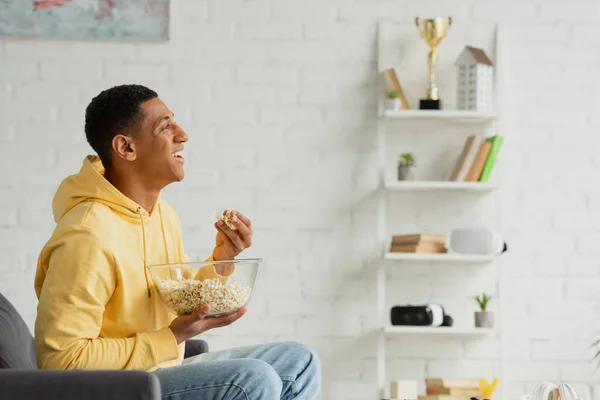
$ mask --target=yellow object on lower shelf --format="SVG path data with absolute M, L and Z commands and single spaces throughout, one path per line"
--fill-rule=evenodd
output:
M 480 385 L 482 393 L 484 399 L 489 399 L 491 400 L 497 386 L 499 382 L 499 378 L 495 378 L 491 383 L 489 383 L 484 379 L 480 379 Z

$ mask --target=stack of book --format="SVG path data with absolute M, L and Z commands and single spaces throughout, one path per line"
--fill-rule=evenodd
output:
M 425 379 L 426 389 L 426 395 L 418 396 L 419 400 L 468 400 L 473 397 L 477 398 L 481 398 L 482 392 L 479 379 L 461 378 L 432 378 L 430 379 Z
M 487 182 L 489 179 L 497 158 L 504 139 L 503 135 L 495 135 L 484 139 L 480 136 L 472 135 L 467 138 L 462 151 L 449 178 L 450 181 Z
M 401 235 L 393 235 L 390 248 L 390 252 L 417 253 L 447 253 L 446 242 L 446 236 L 437 234 L 405 234 Z

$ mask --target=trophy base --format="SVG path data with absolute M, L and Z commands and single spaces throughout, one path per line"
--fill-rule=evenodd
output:
M 419 108 L 422 110 L 440 110 L 442 109 L 442 105 L 441 100 L 420 99 Z

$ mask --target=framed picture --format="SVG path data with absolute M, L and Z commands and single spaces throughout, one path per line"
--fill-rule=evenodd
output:
M 10 0 L 0 0 L 0 36 L 30 37 L 79 38 L 98 38 L 155 41 L 166 41 L 169 37 L 169 0 Z

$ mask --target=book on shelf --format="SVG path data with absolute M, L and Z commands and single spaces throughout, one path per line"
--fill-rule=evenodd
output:
M 393 235 L 390 247 L 390 252 L 415 253 L 426 253 L 430 254 L 443 253 L 447 253 L 446 244 L 446 238 L 444 235 L 436 234 L 405 234 L 401 235 Z
M 479 379 L 463 378 L 429 378 L 425 379 L 426 389 L 426 394 L 419 396 L 419 400 L 468 400 L 473 397 L 477 398 L 483 395 Z
M 440 387 L 430 386 L 426 388 L 426 395 L 450 395 L 459 396 L 476 397 L 481 396 L 482 393 L 480 387 L 474 388 L 463 388 L 457 387 L 459 388 L 453 387 L 448 388 L 446 387 Z
M 503 143 L 504 137 L 501 135 L 495 135 L 485 140 L 491 143 L 491 148 L 485 164 L 479 179 L 480 182 L 486 182 L 488 181 L 497 158 L 498 154 Z
M 473 182 L 478 181 L 483 169 L 491 148 L 491 143 L 487 141 L 483 141 L 480 145 L 476 156 L 472 163 L 468 173 L 464 181 Z
M 476 378 L 426 378 L 425 381 L 426 387 L 449 388 L 477 389 L 481 390 L 480 380 Z
M 485 138 L 476 135 L 472 135 L 468 137 L 449 177 L 448 180 L 453 181 L 480 182 L 488 182 L 494 167 L 504 139 L 502 135 L 497 134 L 491 137 Z
M 447 253 L 446 247 L 434 244 L 430 244 L 424 243 L 425 244 L 413 245 L 394 245 L 390 246 L 390 252 L 410 253 L 429 254 L 442 254 Z
M 483 139 L 479 136 L 475 135 L 472 135 L 467 138 L 462 151 L 449 178 L 450 181 L 464 181 L 466 177 L 470 167 L 474 160 L 480 145 Z
M 420 233 L 415 234 L 400 234 L 392 236 L 392 243 L 398 245 L 414 244 L 425 243 L 435 243 L 445 245 L 446 241 L 446 236 L 440 234 Z

